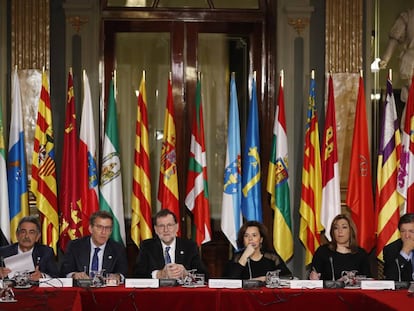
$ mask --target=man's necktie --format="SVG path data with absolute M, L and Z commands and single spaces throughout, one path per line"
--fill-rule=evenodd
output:
M 99 264 L 98 253 L 100 250 L 101 249 L 97 247 L 94 249 L 94 253 L 92 259 L 91 271 L 99 271 Z
M 165 257 L 164 255 L 165 260 L 165 264 L 167 264 L 171 263 L 171 258 L 169 252 L 169 251 L 171 247 L 169 246 L 168 245 L 165 249 Z

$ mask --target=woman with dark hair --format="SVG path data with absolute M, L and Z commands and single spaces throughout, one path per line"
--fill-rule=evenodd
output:
M 225 271 L 225 277 L 236 279 L 255 279 L 265 281 L 266 272 L 271 271 L 280 270 L 280 276 L 291 276 L 291 272 L 287 267 L 285 263 L 277 253 L 269 249 L 267 230 L 265 226 L 261 223 L 256 221 L 248 221 L 239 229 L 237 242 L 239 249 L 235 254 L 232 259 L 227 265 Z
M 369 260 L 368 255 L 364 249 L 358 246 L 356 236 L 356 230 L 353 222 L 346 214 L 339 214 L 333 219 L 330 232 L 331 241 L 327 244 L 321 245 L 316 251 L 313 257 L 312 268 L 309 278 L 313 280 L 321 279 L 324 280 L 333 280 L 332 271 L 334 271 L 334 279 L 337 280 L 341 278 L 343 271 L 357 271 L 357 274 L 370 277 L 371 275 Z

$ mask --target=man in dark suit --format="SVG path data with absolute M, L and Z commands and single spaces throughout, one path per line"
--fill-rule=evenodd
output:
M 75 279 L 88 279 L 91 271 L 103 271 L 108 274 L 112 274 L 112 277 L 122 281 L 127 273 L 128 266 L 125 248 L 123 245 L 109 238 L 113 227 L 113 218 L 111 214 L 105 211 L 97 211 L 89 218 L 89 227 L 90 235 L 70 242 L 67 247 L 63 260 L 61 270 L 61 275 L 65 277 L 71 277 Z
M 0 250 L 1 265 L 0 270 L 1 277 L 7 277 L 10 273 L 19 272 L 17 271 L 12 271 L 8 267 L 4 267 L 4 258 L 27 252 L 31 252 L 34 266 L 34 271 L 31 271 L 30 278 L 33 281 L 37 281 L 42 277 L 57 277 L 59 273 L 53 250 L 51 247 L 38 243 L 41 235 L 41 231 L 40 224 L 37 218 L 33 216 L 26 216 L 19 221 L 16 233 L 16 237 L 18 242 L 10 245 L 1 247 Z
M 201 260 L 197 246 L 193 241 L 175 236 L 178 231 L 178 225 L 176 217 L 174 213 L 167 209 L 162 209 L 154 216 L 154 227 L 157 237 L 141 241 L 140 248 L 135 270 L 135 276 L 139 278 L 178 279 L 182 278 L 187 275 L 187 270 L 196 269 L 198 273 L 207 274 L 207 270 Z
M 398 226 L 401 238 L 387 245 L 383 250 L 384 266 L 384 274 L 386 279 L 398 281 L 414 281 L 414 268 L 413 270 L 414 260 L 414 213 L 407 213 L 400 218 Z

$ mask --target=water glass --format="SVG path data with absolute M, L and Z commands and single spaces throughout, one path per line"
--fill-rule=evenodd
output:
M 266 274 L 266 287 L 272 288 L 276 288 L 280 286 L 280 278 L 279 276 L 280 270 L 277 270 L 273 271 L 268 271 Z

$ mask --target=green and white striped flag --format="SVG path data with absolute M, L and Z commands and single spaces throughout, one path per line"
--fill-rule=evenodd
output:
M 104 142 L 103 143 L 103 152 L 101 172 L 100 193 L 100 210 L 108 211 L 113 215 L 114 221 L 111 238 L 126 245 L 125 227 L 124 216 L 123 199 L 122 182 L 121 165 L 119 149 L 119 140 L 117 120 L 116 104 L 114 94 L 114 85 L 113 80 L 110 82 L 109 97 L 106 118 Z

